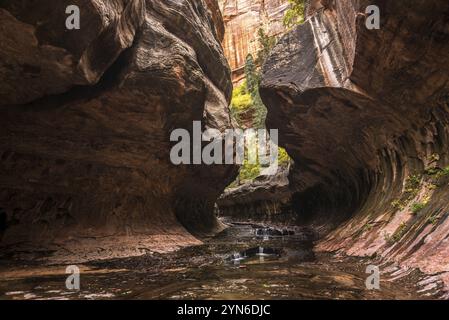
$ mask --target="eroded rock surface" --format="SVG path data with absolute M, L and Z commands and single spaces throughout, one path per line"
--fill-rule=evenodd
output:
M 244 68 L 247 55 L 251 54 L 255 55 L 260 48 L 258 40 L 258 30 L 262 27 L 268 36 L 281 36 L 286 30 L 283 24 L 283 18 L 286 11 L 289 7 L 289 0 L 219 0 L 220 5 L 225 22 L 226 33 L 223 44 L 225 55 L 228 59 L 233 75 L 233 81 L 238 82 L 244 78 Z
M 1 28 L 0 69 L 1 88 L 0 125 L 0 207 L 5 211 L 5 224 L 2 228 L 2 252 L 22 250 L 28 252 L 39 248 L 47 253 L 56 250 L 63 259 L 125 256 L 144 253 L 148 250 L 162 251 L 199 242 L 184 227 L 197 234 L 212 233 L 222 228 L 212 213 L 215 200 L 236 175 L 234 166 L 173 166 L 170 161 L 170 132 L 177 127 L 192 130 L 192 121 L 202 121 L 204 127 L 222 130 L 231 127 L 228 108 L 232 85 L 229 68 L 220 45 L 223 35 L 221 18 L 216 1 L 189 0 L 179 1 L 141 0 L 87 1 L 25 1 L 2 1 L 0 5 Z M 78 4 L 81 10 L 81 31 L 65 30 L 65 8 L 70 4 Z
M 309 1 L 308 20 L 280 40 L 264 68 L 261 95 L 269 110 L 268 127 L 280 129 L 280 141 L 295 161 L 295 169 L 289 178 L 294 189 L 294 208 L 298 214 L 327 235 L 319 246 L 319 250 L 338 251 L 352 255 L 368 256 L 377 255 L 382 261 L 397 262 L 404 272 L 409 267 L 418 267 L 424 272 L 433 273 L 448 272 L 449 258 L 448 179 L 443 169 L 449 164 L 448 144 L 449 140 L 449 4 L 445 0 L 415 1 L 410 6 L 403 1 L 370 1 L 341 0 L 337 1 Z M 368 30 L 365 26 L 365 8 L 372 4 L 379 6 L 381 13 L 381 30 Z
M 47 95 L 63 93 L 75 85 L 94 85 L 104 73 L 124 50 L 132 45 L 136 31 L 144 20 L 144 0 L 128 1 L 121 0 L 79 1 L 52 1 L 4 0 L 0 5 L 0 22 L 1 28 L 0 39 L 2 46 L 0 53 L 0 105 L 26 103 Z M 69 4 L 77 5 L 82 13 L 82 29 L 70 31 L 65 28 L 66 9 Z

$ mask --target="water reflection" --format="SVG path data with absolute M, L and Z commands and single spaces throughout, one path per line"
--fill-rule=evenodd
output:
M 0 299 L 329 299 L 414 299 L 413 283 L 399 286 L 393 283 L 383 282 L 381 291 L 370 291 L 365 289 L 365 265 L 362 260 L 342 261 L 327 255 L 316 255 L 313 250 L 314 238 L 311 232 L 301 229 L 288 229 L 246 224 L 232 224 L 232 226 L 201 246 L 186 248 L 174 253 L 164 255 L 153 253 L 141 257 L 97 262 L 83 266 L 81 274 L 81 292 L 69 292 L 65 287 L 65 274 L 50 274 L 48 267 L 59 271 L 58 266 L 47 267 L 47 270 L 37 271 L 31 267 L 29 275 L 19 277 L 0 278 Z
M 241 262 L 246 262 L 252 259 L 257 258 L 260 263 L 264 263 L 266 257 L 273 260 L 280 258 L 282 251 L 281 249 L 273 248 L 266 248 L 260 246 L 245 250 L 241 252 L 237 252 L 230 255 L 226 260 L 233 263 L 235 265 L 240 265 Z

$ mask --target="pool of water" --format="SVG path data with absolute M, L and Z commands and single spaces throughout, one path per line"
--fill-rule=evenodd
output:
M 170 254 L 150 254 L 140 257 L 98 262 L 81 265 L 80 291 L 67 290 L 65 284 L 66 279 L 65 266 L 28 267 L 25 272 L 11 273 L 0 272 L 0 299 L 406 299 L 421 298 L 415 294 L 413 281 L 396 283 L 381 280 L 381 290 L 368 290 L 365 285 L 366 276 L 365 271 L 368 262 L 362 259 L 338 259 L 330 255 L 315 254 L 313 250 L 313 233 L 303 229 L 281 229 L 253 224 L 231 223 L 229 228 L 200 246 L 186 248 Z

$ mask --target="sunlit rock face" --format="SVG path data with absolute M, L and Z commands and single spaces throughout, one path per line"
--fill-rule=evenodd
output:
M 174 166 L 170 161 L 170 134 L 173 129 L 185 128 L 191 131 L 193 120 L 202 121 L 204 128 L 216 128 L 223 131 L 231 126 L 228 107 L 232 85 L 229 67 L 222 50 L 223 25 L 217 2 L 210 0 L 162 1 L 158 0 L 136 1 L 25 1 L 1 1 L 0 6 L 1 27 L 0 68 L 1 93 L 0 110 L 0 207 L 2 211 L 1 242 L 2 252 L 15 251 L 55 250 L 62 259 L 81 258 L 90 259 L 138 254 L 151 250 L 161 251 L 199 242 L 186 229 L 197 234 L 212 233 L 222 228 L 213 214 L 214 203 L 223 190 L 237 175 L 233 166 Z M 65 30 L 65 8 L 70 4 L 79 5 L 81 13 L 81 31 Z
M 301 219 L 321 229 L 326 237 L 317 248 L 328 251 L 339 251 L 353 255 L 369 256 L 376 255 L 383 260 L 398 262 L 401 267 L 413 266 L 429 273 L 448 272 L 449 262 L 448 175 L 440 171 L 449 165 L 449 19 L 449 3 L 443 0 L 415 1 L 409 6 L 403 1 L 368 1 L 341 0 L 337 1 L 309 1 L 308 20 L 301 26 L 284 36 L 273 51 L 265 66 L 261 88 L 261 95 L 268 108 L 268 127 L 280 129 L 280 142 L 294 159 L 295 168 L 289 179 L 294 190 L 294 208 Z M 381 30 L 368 30 L 365 25 L 365 8 L 371 4 L 378 5 L 381 13 Z
M 225 217 L 230 217 L 233 221 L 246 220 L 270 223 L 285 223 L 294 224 L 296 218 L 291 209 L 291 191 L 289 187 L 288 173 L 291 167 L 280 167 L 278 171 L 275 175 L 263 176 L 258 177 L 252 181 L 226 190 L 217 201 L 217 206 L 219 215 Z
M 219 0 L 220 7 L 224 18 L 226 31 L 223 45 L 225 54 L 228 59 L 233 75 L 233 81 L 238 82 L 244 78 L 244 67 L 246 58 L 248 54 L 256 54 L 259 49 L 258 36 L 258 30 L 262 27 L 269 36 L 278 36 L 282 34 L 286 31 L 283 25 L 283 19 L 285 12 L 289 7 L 288 0 Z

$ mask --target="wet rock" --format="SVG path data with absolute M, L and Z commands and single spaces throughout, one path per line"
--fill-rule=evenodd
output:
M 229 68 L 220 45 L 222 35 L 216 2 L 195 0 L 177 1 L 79 1 L 83 13 L 81 31 L 68 32 L 61 23 L 68 1 L 38 1 L 3 1 L 0 5 L 1 28 L 0 69 L 1 92 L 0 123 L 0 180 L 0 205 L 6 212 L 8 225 L 1 243 L 2 247 L 17 251 L 17 243 L 26 243 L 55 250 L 65 259 L 84 260 L 142 254 L 148 250 L 165 251 L 200 243 L 186 229 L 197 234 L 207 234 L 219 231 L 222 227 L 213 214 L 213 206 L 217 198 L 236 175 L 235 166 L 174 166 L 170 161 L 170 132 L 177 127 L 192 130 L 192 121 L 202 121 L 204 127 L 223 130 L 231 127 L 228 108 L 232 85 Z
M 296 233 L 292 230 L 285 229 L 265 228 L 258 228 L 260 229 L 256 229 L 255 234 L 259 237 L 265 237 L 265 236 L 270 237 L 277 236 L 277 237 L 293 235 Z
M 266 247 L 261 247 L 260 246 L 256 247 L 250 248 L 241 252 L 231 254 L 226 260 L 235 263 L 239 263 L 244 260 L 256 257 L 273 257 L 273 258 L 281 256 L 282 251 L 281 249 Z
M 444 240 L 449 233 L 449 218 L 442 213 L 447 211 L 448 190 L 445 185 L 430 190 L 423 173 L 432 158 L 443 168 L 449 164 L 448 144 L 449 140 L 449 54 L 448 2 L 442 0 L 418 1 L 406 7 L 399 1 L 364 1 L 342 0 L 307 9 L 308 21 L 282 38 L 274 49 L 264 68 L 261 95 L 269 110 L 267 123 L 269 128 L 280 128 L 280 141 L 295 161 L 295 167 L 289 177 L 293 192 L 293 208 L 304 222 L 310 223 L 327 236 L 318 249 L 332 251 L 341 250 L 349 254 L 370 256 L 375 253 L 404 265 L 418 267 L 427 272 L 447 271 L 449 249 Z M 365 26 L 365 10 L 368 5 L 378 5 L 381 10 L 381 30 L 368 30 Z M 425 208 L 419 215 L 412 215 L 411 204 L 425 201 Z M 398 207 L 396 200 L 403 198 L 407 200 Z M 438 218 L 438 222 L 428 219 L 433 215 Z M 319 1 L 308 1 L 310 7 Z

